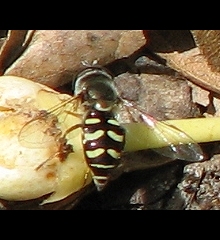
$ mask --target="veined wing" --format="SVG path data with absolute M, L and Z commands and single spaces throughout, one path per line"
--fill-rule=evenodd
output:
M 189 161 L 200 161 L 204 159 L 203 154 L 201 149 L 199 145 L 189 136 L 185 133 L 179 129 L 162 121 L 158 121 L 146 113 L 141 109 L 137 106 L 130 102 L 126 100 L 122 100 L 123 103 L 127 110 L 131 115 L 134 120 L 138 122 L 140 120 L 145 123 L 149 130 L 149 134 L 153 135 L 153 138 L 158 140 L 164 147 L 158 148 L 154 148 L 153 150 L 167 157 Z M 145 140 L 148 141 L 148 139 Z
M 43 148 L 46 146 L 45 143 L 52 141 L 57 137 L 61 137 L 62 133 L 61 129 L 59 129 L 58 125 L 58 116 L 59 118 L 59 122 L 65 122 L 65 118 L 66 118 L 69 112 L 74 113 L 78 106 L 79 97 L 72 97 L 56 105 L 47 110 L 39 110 L 39 113 L 31 120 L 24 125 L 19 133 L 18 139 L 21 144 L 26 147 L 33 148 Z M 60 119 L 62 114 L 62 120 Z

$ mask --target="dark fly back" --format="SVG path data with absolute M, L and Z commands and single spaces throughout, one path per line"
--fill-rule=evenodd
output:
M 115 117 L 115 108 L 117 108 L 118 98 L 115 88 L 112 76 L 108 72 L 101 68 L 96 67 L 92 67 L 86 69 L 78 75 L 75 84 L 75 95 L 81 95 L 82 99 L 82 103 L 85 107 L 85 113 L 82 126 L 83 132 L 82 140 L 84 149 L 85 158 L 93 174 L 93 180 L 98 190 L 102 190 L 111 179 L 112 171 L 119 165 L 120 161 L 121 153 L 124 147 L 125 131 L 119 124 Z

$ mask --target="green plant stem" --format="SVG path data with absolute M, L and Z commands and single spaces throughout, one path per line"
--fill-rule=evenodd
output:
M 185 133 L 190 138 L 185 138 L 184 142 L 182 141 L 182 137 L 178 137 L 176 133 L 175 135 L 174 141 L 171 142 L 174 144 L 180 144 L 178 142 L 187 143 L 191 142 L 190 139 L 197 143 L 219 141 L 220 139 L 220 117 L 214 117 L 212 118 L 197 118 L 176 120 L 172 120 L 162 121 L 167 124 L 171 125 Z M 126 138 L 125 151 L 134 151 L 146 149 L 157 148 L 169 145 L 163 141 L 162 138 L 158 138 L 154 131 L 145 124 L 143 123 L 129 123 L 123 125 L 126 131 Z M 160 122 L 157 123 L 160 124 Z

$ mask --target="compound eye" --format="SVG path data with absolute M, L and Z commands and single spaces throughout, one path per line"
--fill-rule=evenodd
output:
M 107 82 L 94 82 L 94 83 L 89 86 L 88 86 L 87 90 L 87 94 L 90 99 L 97 100 L 110 101 L 115 102 L 116 98 L 117 100 L 117 95 L 115 91 L 114 87 Z

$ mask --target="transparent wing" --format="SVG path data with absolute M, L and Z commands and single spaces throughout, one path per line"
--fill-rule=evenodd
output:
M 199 161 L 203 160 L 203 153 L 199 145 L 189 136 L 183 132 L 179 129 L 162 121 L 158 121 L 146 113 L 141 109 L 137 106 L 130 102 L 126 100 L 122 100 L 124 105 L 127 109 L 127 110 L 132 116 L 135 121 L 140 121 L 144 122 L 149 129 L 151 134 L 155 136 L 153 137 L 160 142 L 166 147 L 152 149 L 155 151 L 167 157 L 189 161 Z
M 180 130 L 173 126 L 163 122 L 155 121 L 154 124 L 155 124 L 153 128 L 152 129 L 159 141 L 164 141 L 170 147 L 165 147 L 157 149 L 152 149 L 155 151 L 165 156 L 170 157 L 174 159 L 179 159 L 189 161 L 198 161 L 203 160 L 203 154 L 201 149 L 199 145 L 191 138 L 186 134 Z
M 57 129 L 58 118 L 56 118 L 62 116 L 62 120 L 58 120 L 61 121 L 65 122 L 65 119 L 69 112 L 72 112 L 74 115 L 74 112 L 77 108 L 79 100 L 79 97 L 73 97 L 63 101 L 62 103 L 58 104 L 47 110 L 41 110 L 32 120 L 28 122 L 24 125 L 19 133 L 18 139 L 21 144 L 22 145 L 26 147 L 33 148 L 43 148 L 47 145 L 44 144 L 51 141 L 54 141 L 55 136 L 59 137 L 61 134 L 61 130 Z
M 48 117 L 51 117 L 47 114 L 42 112 L 41 116 L 39 116 L 33 119 L 24 125 L 21 130 L 18 137 L 19 141 L 23 146 L 31 148 L 44 148 L 46 142 L 49 142 L 53 140 L 52 138 L 56 132 L 57 135 L 58 133 L 55 129 L 55 121 L 54 124 L 50 121 Z

